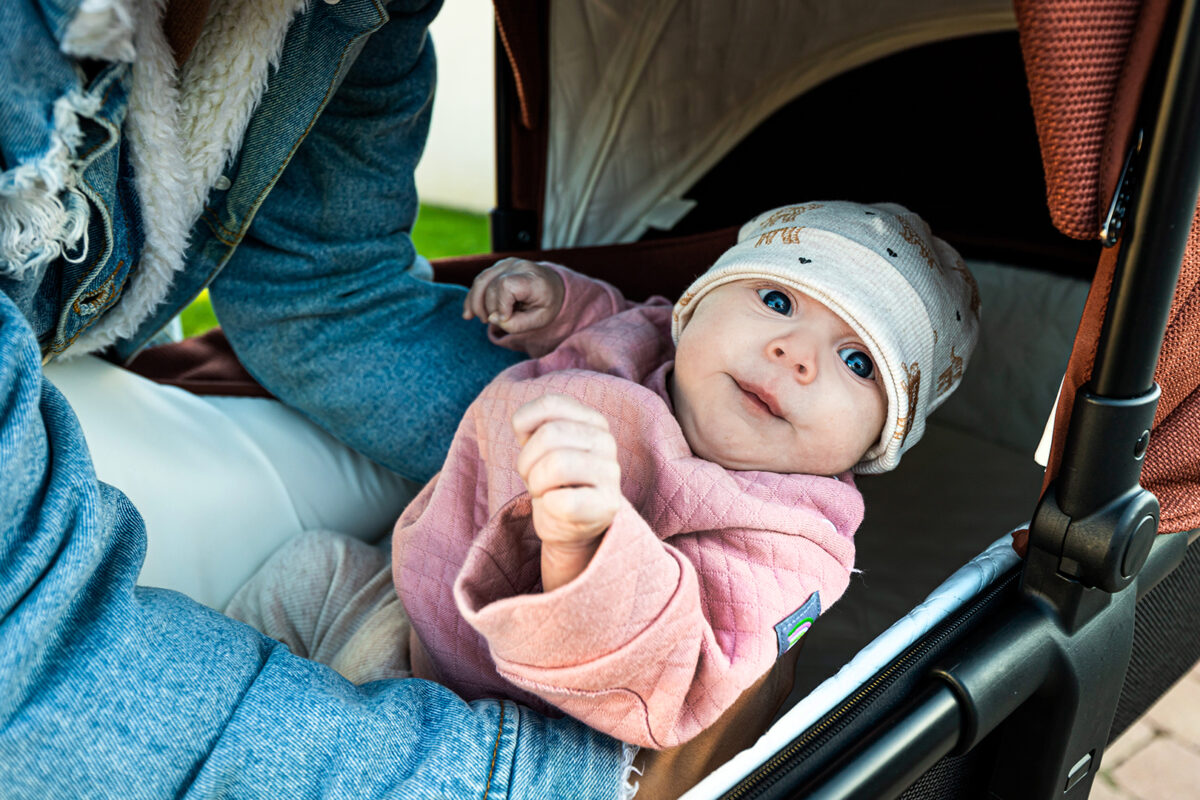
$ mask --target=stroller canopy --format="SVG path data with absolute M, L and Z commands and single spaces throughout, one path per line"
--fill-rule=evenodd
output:
M 684 193 L 754 128 L 791 99 L 852 68 L 922 44 L 965 35 L 1012 29 L 1017 24 L 1008 0 L 927 0 L 899 3 L 870 0 L 750 0 L 734 3 L 709 3 L 702 0 L 621 0 L 599 3 L 588 0 L 556 0 L 547 19 L 530 16 L 528 3 L 496 2 L 502 38 L 518 84 L 521 124 L 528 130 L 544 129 L 546 143 L 543 226 L 540 247 L 551 248 L 634 241 L 649 228 L 669 229 L 692 207 Z M 535 26 L 546 25 L 548 74 Z M 782 152 L 779 158 L 820 158 L 819 153 Z

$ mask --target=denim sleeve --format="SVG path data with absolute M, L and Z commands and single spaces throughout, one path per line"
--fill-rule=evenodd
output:
M 210 289 L 215 310 L 239 358 L 263 385 L 341 440 L 410 479 L 425 482 L 440 466 L 464 409 L 493 375 L 522 357 L 489 343 L 482 323 L 460 319 L 465 288 L 424 281 L 428 263 L 416 255 L 409 234 L 418 209 L 413 174 L 427 135 L 435 80 L 434 53 L 425 32 L 439 2 L 409 10 L 392 3 L 388 22 L 368 39 L 355 62 L 256 215 L 246 237 Z
M 293 656 L 285 647 L 178 594 L 134 586 L 146 543 L 141 517 L 120 492 L 96 481 L 78 423 L 60 393 L 43 379 L 34 336 L 9 298 L 0 292 L 0 637 L 0 795 L 16 800 L 53 798 L 474 797 L 497 798 L 616 797 L 622 771 L 621 745 L 569 719 L 547 720 L 509 702 L 484 701 L 467 704 L 442 686 L 414 679 L 354 686 L 324 666 Z

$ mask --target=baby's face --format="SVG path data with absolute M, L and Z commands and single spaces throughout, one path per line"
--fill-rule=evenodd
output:
M 879 438 L 887 411 L 887 399 L 872 356 L 851 327 L 819 301 L 772 281 L 748 279 L 723 285 L 703 296 L 680 335 L 670 390 L 676 416 L 694 454 L 730 469 L 834 475 L 851 468 Z

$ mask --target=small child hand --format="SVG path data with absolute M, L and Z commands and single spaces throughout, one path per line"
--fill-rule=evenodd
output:
M 485 322 L 495 325 L 507 333 L 520 333 L 539 329 L 551 323 L 561 308 L 565 293 L 562 278 L 551 268 L 525 259 L 505 258 L 485 270 L 476 277 L 464 302 L 463 319 L 478 318 Z
M 597 411 L 565 395 L 550 394 L 521 406 L 512 416 L 512 425 L 522 449 L 517 460 L 517 470 L 532 496 L 534 529 L 542 542 L 541 564 L 544 591 L 550 591 L 571 581 L 582 572 L 599 546 L 602 536 L 612 523 L 621 501 L 620 471 L 615 440 L 609 431 L 607 420 Z

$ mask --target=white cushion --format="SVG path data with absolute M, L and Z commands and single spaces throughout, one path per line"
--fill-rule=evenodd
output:
M 46 376 L 65 394 L 82 423 L 99 479 L 120 488 L 141 512 L 147 526 L 148 548 L 140 583 L 178 590 L 217 610 L 280 544 L 304 530 L 329 529 L 370 541 L 382 538 L 419 487 L 368 461 L 278 401 L 256 398 L 204 397 L 153 382 L 92 356 L 46 367 Z

